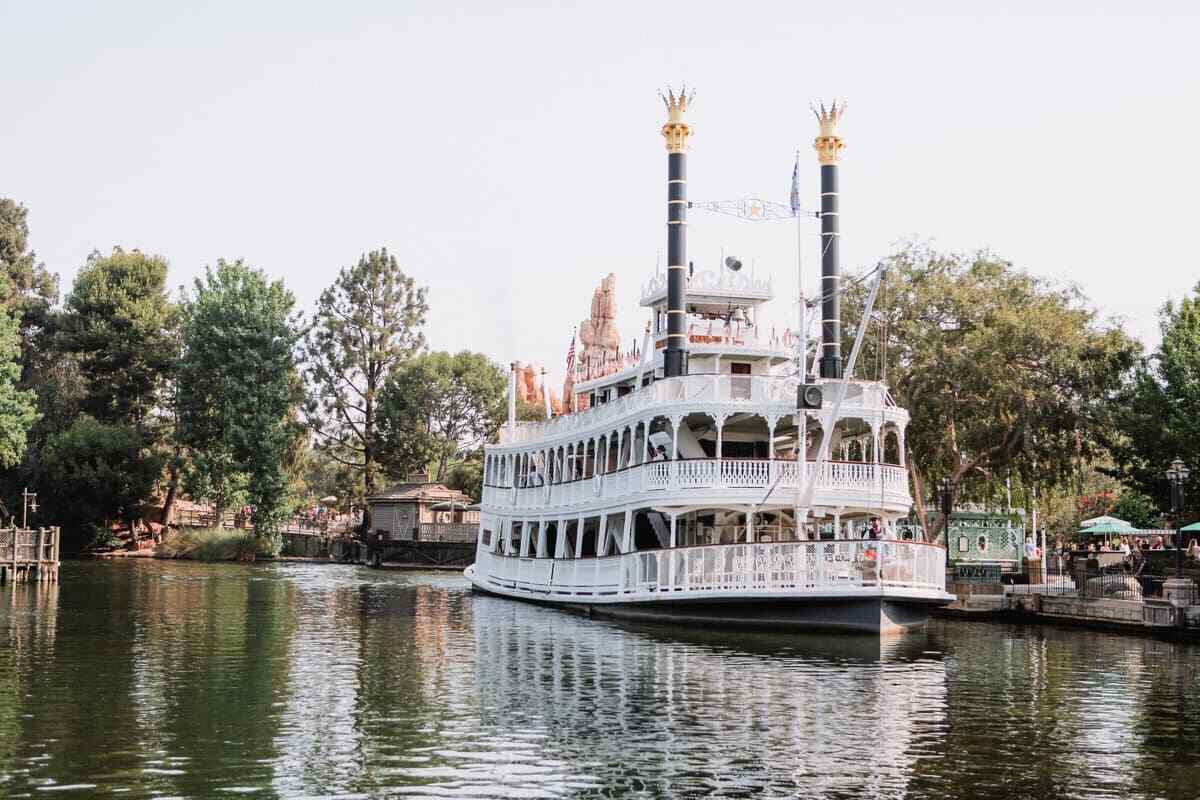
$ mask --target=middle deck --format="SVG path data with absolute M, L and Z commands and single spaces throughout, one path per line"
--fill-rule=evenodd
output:
M 686 376 L 656 381 L 611 401 L 571 415 L 504 430 L 501 443 L 487 448 L 482 507 L 493 512 L 553 512 L 629 504 L 675 505 L 712 504 L 792 506 L 799 490 L 815 479 L 813 509 L 876 509 L 888 515 L 903 515 L 911 504 L 904 459 L 904 431 L 909 414 L 892 403 L 884 386 L 874 382 L 845 382 L 846 398 L 832 427 L 830 457 L 817 471 L 815 461 L 824 432 L 819 422 L 810 421 L 804 443 L 797 442 L 796 379 L 787 377 L 719 374 Z M 827 399 L 837 394 L 844 382 L 824 381 Z M 804 454 L 805 471 L 801 476 L 799 452 Z

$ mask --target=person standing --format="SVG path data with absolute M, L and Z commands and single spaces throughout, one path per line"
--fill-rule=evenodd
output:
M 870 519 L 869 525 L 863 537 L 863 538 L 873 540 L 879 540 L 883 538 L 879 517 L 872 516 Z

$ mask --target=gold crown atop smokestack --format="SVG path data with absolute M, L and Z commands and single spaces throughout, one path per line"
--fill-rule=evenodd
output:
M 682 153 L 687 151 L 687 141 L 692 132 L 692 128 L 685 121 L 684 116 L 688 108 L 692 104 L 695 94 L 693 90 L 690 94 L 684 84 L 678 96 L 669 88 L 665 94 L 660 90 L 659 94 L 668 112 L 668 120 L 662 129 L 662 134 L 666 140 L 666 145 L 668 153 Z
M 828 109 L 822 104 L 815 106 L 810 106 L 819 122 L 820 128 L 819 136 L 814 140 L 814 148 L 818 154 L 818 160 L 821 165 L 829 165 L 836 164 L 839 159 L 841 150 L 845 147 L 844 141 L 837 134 L 836 128 L 846 110 L 846 105 L 843 101 L 840 106 L 835 99 Z

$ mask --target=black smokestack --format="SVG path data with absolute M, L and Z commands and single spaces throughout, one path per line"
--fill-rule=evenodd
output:
M 835 101 L 828 110 L 822 103 L 819 109 L 813 109 L 820 123 L 820 134 L 814 142 L 820 164 L 821 182 L 822 262 L 822 337 L 819 369 L 821 378 L 842 378 L 840 296 L 839 226 L 838 161 L 845 142 L 836 134 L 836 127 L 846 108 Z
M 686 280 L 688 271 L 687 250 L 687 183 L 686 162 L 687 144 L 691 131 L 683 117 L 694 96 L 683 87 L 678 98 L 670 89 L 663 97 L 669 117 L 662 129 L 668 153 L 668 234 L 667 341 L 664 353 L 664 375 L 668 378 L 687 374 L 687 341 L 685 313 Z
M 822 298 L 822 351 L 819 363 L 821 378 L 842 378 L 840 303 L 840 279 L 838 205 L 838 166 L 834 164 L 820 166 L 821 180 L 821 196 Z

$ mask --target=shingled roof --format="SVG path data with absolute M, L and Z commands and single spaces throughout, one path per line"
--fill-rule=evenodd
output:
M 433 481 L 410 481 L 396 484 L 382 492 L 372 495 L 367 498 L 368 503 L 405 502 L 419 502 L 423 500 L 434 502 L 455 501 L 464 505 L 474 502 L 470 496 L 460 491 L 452 489 Z

